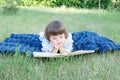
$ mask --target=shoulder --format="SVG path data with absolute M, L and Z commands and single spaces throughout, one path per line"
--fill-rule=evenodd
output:
M 40 32 L 39 34 L 39 38 L 40 40 L 45 38 L 44 33 L 45 32 Z
M 44 33 L 45 32 L 40 32 L 39 34 L 39 38 L 42 43 L 42 48 L 40 49 L 44 52 L 50 52 L 52 48 L 52 46 L 49 41 L 45 38 Z
M 67 41 L 65 42 L 68 42 L 73 43 L 72 36 L 72 34 L 70 33 L 68 33 L 68 38 L 66 39 Z
M 67 51 L 67 52 L 71 52 L 72 50 L 73 42 L 72 38 L 72 34 L 70 33 L 69 32 L 68 37 L 66 40 L 66 44 L 65 42 L 64 47 Z
M 68 33 L 68 39 L 72 39 L 72 33 Z

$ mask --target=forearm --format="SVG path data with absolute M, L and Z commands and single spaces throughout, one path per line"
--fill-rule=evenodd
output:
M 58 50 L 60 50 L 60 53 L 67 53 L 67 51 L 62 47 Z
M 53 48 L 51 52 L 52 53 L 57 53 L 58 51 L 58 49 L 57 48 Z

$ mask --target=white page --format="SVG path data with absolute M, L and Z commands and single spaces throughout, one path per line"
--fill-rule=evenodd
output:
M 65 53 L 61 54 L 56 53 L 42 52 L 33 52 L 33 56 L 36 57 L 58 57 L 71 56 L 82 54 L 93 53 L 96 51 L 92 50 L 80 50 L 78 51 L 69 53 Z

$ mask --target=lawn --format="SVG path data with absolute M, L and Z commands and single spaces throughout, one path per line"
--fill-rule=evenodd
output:
M 19 53 L 17 53 L 11 56 L 12 55 L 0 55 L 0 80 L 120 80 L 120 68 L 119 70 L 120 64 L 120 51 L 117 51 L 113 52 L 107 52 L 102 55 L 98 54 L 99 53 L 82 55 L 72 57 L 58 58 L 35 58 L 28 56 L 19 55 Z M 92 31 L 111 39 L 117 43 L 118 44 L 120 44 L 120 12 L 108 12 L 104 10 L 100 10 L 100 17 L 99 15 L 99 11 L 97 10 L 85 10 L 87 9 L 82 10 L 71 8 L 67 9 L 63 8 L 46 8 L 42 7 L 38 8 L 33 8 L 29 7 L 31 8 L 21 8 L 18 13 L 19 14 L 13 15 L 6 15 L 2 13 L 2 8 L 0 8 L 0 42 L 1 42 L 12 33 L 32 33 L 39 34 L 39 32 L 44 31 L 45 26 L 51 21 L 54 20 L 58 20 L 62 21 L 65 25 L 67 29 L 68 32 L 72 32 L 83 31 L 87 30 L 88 31 Z

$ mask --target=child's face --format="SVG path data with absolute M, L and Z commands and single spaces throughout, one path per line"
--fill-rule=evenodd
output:
M 64 33 L 62 34 L 61 34 L 54 36 L 50 36 L 50 42 L 51 42 L 53 46 L 63 46 L 66 40 L 65 37 Z

